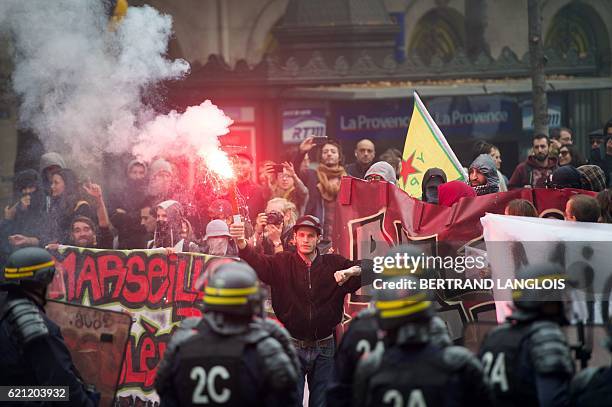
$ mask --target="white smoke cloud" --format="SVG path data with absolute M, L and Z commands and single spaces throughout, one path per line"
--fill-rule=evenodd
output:
M 143 90 L 163 80 L 180 78 L 189 71 L 188 62 L 181 60 L 170 61 L 165 56 L 172 25 L 171 17 L 160 13 L 149 6 L 129 8 L 127 14 L 115 31 L 108 29 L 108 18 L 104 11 L 103 0 L 1 0 L 0 5 L 0 31 L 11 36 L 15 51 L 13 80 L 13 89 L 20 99 L 20 122 L 23 127 L 30 128 L 40 137 L 47 150 L 57 151 L 81 163 L 91 156 L 91 162 L 99 161 L 101 151 L 115 153 L 130 151 L 143 125 L 149 133 L 151 125 L 144 125 L 144 121 L 152 116 L 152 108 L 142 103 Z

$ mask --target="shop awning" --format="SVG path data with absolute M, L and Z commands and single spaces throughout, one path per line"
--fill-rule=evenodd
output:
M 283 97 L 289 98 L 312 99 L 346 100 L 398 99 L 411 97 L 415 90 L 422 96 L 444 96 L 531 93 L 531 82 L 530 78 L 520 79 L 477 81 L 469 80 L 441 81 L 437 83 L 399 83 L 381 82 L 353 85 L 326 86 L 316 87 L 300 87 L 288 89 L 283 93 Z M 547 92 L 562 91 L 612 89 L 612 77 L 586 77 L 580 78 L 547 79 Z

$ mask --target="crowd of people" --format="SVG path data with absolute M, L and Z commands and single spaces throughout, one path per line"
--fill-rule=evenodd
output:
M 268 254 L 295 249 L 290 230 L 299 216 L 312 215 L 321 220 L 323 232 L 319 250 L 333 250 L 333 228 L 336 203 L 342 177 L 346 175 L 371 181 L 383 180 L 396 185 L 401 171 L 402 153 L 391 148 L 376 157 L 376 145 L 365 138 L 354 145 L 354 162 L 348 164 L 340 145 L 332 139 L 317 143 L 311 136 L 299 145 L 298 151 L 281 164 L 266 160 L 259 168 L 258 183 L 254 182 L 255 163 L 249 153 L 239 152 L 231 155 L 236 184 L 218 188 L 199 186 L 200 192 L 186 191 L 175 164 L 163 158 L 158 158 L 149 163 L 134 159 L 127 164 L 123 185 L 106 193 L 98 184 L 80 178 L 60 154 L 51 151 L 41 157 L 39 170 L 29 169 L 14 175 L 14 199 L 5 209 L 0 225 L 0 250 L 2 262 L 17 247 L 67 245 L 112 249 L 136 249 L 159 248 L 230 256 L 238 252 L 228 230 L 238 213 L 246 225 L 246 235 L 258 249 Z M 509 178 L 501 172 L 502 153 L 498 147 L 485 141 L 474 143 L 472 161 L 466 168 L 469 178 L 467 183 L 449 180 L 443 170 L 433 167 L 426 171 L 421 182 L 423 202 L 450 207 L 462 197 L 472 197 L 519 188 L 572 188 L 596 192 L 601 222 L 607 222 L 612 218 L 608 187 L 612 184 L 612 120 L 600 131 L 590 135 L 591 151 L 586 161 L 573 144 L 573 133 L 567 128 L 553 129 L 550 137 L 540 133 L 533 136 L 531 152 L 524 162 L 519 163 Z
M 333 253 L 333 229 L 336 204 L 343 176 L 396 185 L 401 171 L 401 151 L 389 149 L 376 159 L 376 145 L 369 139 L 360 140 L 354 148 L 355 161 L 347 166 L 341 146 L 333 140 L 318 142 L 313 137 L 303 140 L 294 156 L 280 164 L 262 162 L 257 183 L 253 181 L 254 160 L 243 151 L 230 155 L 236 180 L 189 195 L 178 179 L 176 166 L 162 157 L 148 163 L 135 159 L 128 163 L 124 185 L 106 194 L 97 183 L 81 180 L 58 153 L 43 154 L 39 170 L 28 169 L 14 176 L 14 203 L 6 206 L 0 228 L 2 262 L 6 264 L 0 290 L 18 302 L 2 302 L 8 314 L 34 286 L 36 305 L 27 312 L 35 314 L 50 279 L 52 261 L 39 252 L 23 255 L 23 250 L 64 245 L 110 249 L 161 249 L 171 252 L 193 252 L 241 258 L 245 263 L 231 262 L 224 279 L 211 276 L 204 299 L 207 314 L 195 321 L 185 321 L 171 343 L 158 373 L 156 388 L 163 402 L 172 405 L 190 405 L 184 394 L 194 394 L 195 379 L 207 372 L 194 373 L 193 360 L 217 360 L 216 351 L 228 352 L 218 363 L 235 363 L 220 375 L 237 378 L 231 385 L 259 393 L 265 387 L 270 404 L 289 405 L 301 401 L 307 379 L 310 405 L 378 405 L 391 402 L 410 405 L 428 405 L 424 400 L 436 400 L 436 406 L 452 397 L 460 405 L 489 405 L 493 399 L 501 406 L 525 398 L 539 405 L 567 405 L 573 367 L 556 325 L 537 325 L 543 320 L 555 323 L 560 311 L 553 306 L 542 309 L 528 301 L 515 301 L 517 322 L 510 321 L 504 333 L 492 335 L 491 343 L 484 342 L 481 362 L 464 348 L 452 347 L 444 323 L 435 318 L 428 292 L 409 290 L 379 291 L 370 312 L 357 317 L 338 347 L 333 330 L 342 321 L 344 297 L 373 281 L 371 260 L 352 261 Z M 598 193 L 575 193 L 567 202 L 563 218 L 569 221 L 609 223 L 612 219 L 612 121 L 604 125 L 603 136 L 594 137 L 588 163 L 573 146 L 570 129 L 556 129 L 551 135 L 534 134 L 531 153 L 508 178 L 500 172 L 501 149 L 484 141 L 475 142 L 472 161 L 467 167 L 468 181 L 450 180 L 441 168 L 430 168 L 423 175 L 421 200 L 433 205 L 451 206 L 464 197 L 474 197 L 520 188 L 570 188 Z M 269 286 L 275 315 L 287 331 L 251 324 L 261 305 L 258 280 Z M 539 216 L 535 207 L 527 200 L 515 199 L 505 207 L 506 216 Z M 558 275 L 563 271 L 538 268 L 521 271 L 529 278 Z M 499 364 L 505 353 L 514 362 L 508 376 L 500 377 Z M 9 321 L 4 333 L 20 328 L 19 321 Z M 197 348 L 201 342 L 218 343 L 219 347 Z M 248 358 L 244 372 L 236 364 L 242 358 Z M 424 373 L 403 367 L 420 365 Z M 220 404 L 230 392 L 216 395 Z M 39 264 L 44 273 L 29 272 Z M 15 265 L 34 261 L 35 266 Z M 359 360 L 364 353 L 371 354 L 366 360 Z M 194 348 L 183 354 L 188 343 Z M 43 274 L 44 280 L 30 279 Z M 384 341 L 377 335 L 386 332 Z

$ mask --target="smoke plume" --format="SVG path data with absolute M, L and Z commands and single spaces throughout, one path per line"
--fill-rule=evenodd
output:
M 151 107 L 142 103 L 142 94 L 146 89 L 162 80 L 182 78 L 190 68 L 185 60 L 168 60 L 165 56 L 172 26 L 171 18 L 148 6 L 130 8 L 116 29 L 109 29 L 109 18 L 102 0 L 1 0 L 0 5 L 0 32 L 11 36 L 14 52 L 13 89 L 20 99 L 20 125 L 33 130 L 40 138 L 48 151 L 57 151 L 83 163 L 92 157 L 91 162 L 99 161 L 100 152 L 118 153 L 130 151 L 138 140 L 145 140 L 146 136 L 139 137 L 141 127 L 146 135 L 153 134 L 150 121 L 154 114 Z

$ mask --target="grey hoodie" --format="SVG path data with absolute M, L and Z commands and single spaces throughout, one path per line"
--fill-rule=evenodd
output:
M 395 171 L 392 166 L 388 163 L 384 161 L 380 161 L 373 164 L 367 171 L 364 178 L 366 178 L 370 175 L 378 175 L 382 177 L 386 181 L 395 185 L 396 184 Z
M 486 185 L 473 187 L 478 196 L 482 195 L 499 192 L 499 179 L 495 163 L 489 154 L 480 154 L 472 163 L 469 168 L 475 168 L 485 176 L 487 181 Z

